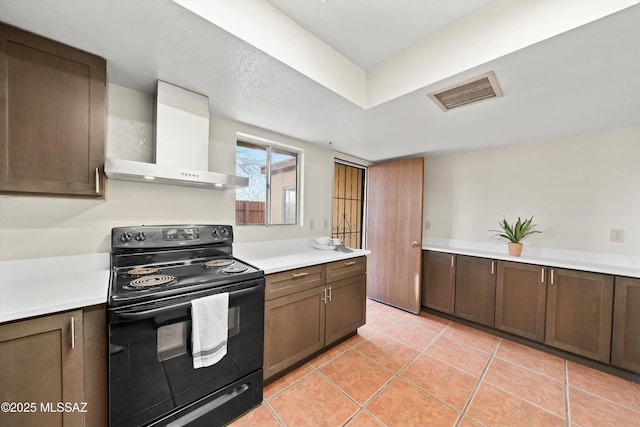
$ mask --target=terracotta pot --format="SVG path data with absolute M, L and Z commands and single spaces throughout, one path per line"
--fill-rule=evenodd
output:
M 508 244 L 509 250 L 509 254 L 512 256 L 520 256 L 522 252 L 523 248 L 523 244 L 521 243 L 515 243 L 509 242 Z

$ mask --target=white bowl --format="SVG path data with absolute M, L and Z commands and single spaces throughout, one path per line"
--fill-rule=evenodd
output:
M 315 240 L 315 244 L 325 246 L 332 246 L 332 238 L 328 237 L 323 237 L 319 238 L 316 238 Z
M 320 245 L 315 243 L 313 244 L 314 248 L 321 250 L 335 250 L 336 248 L 335 246 L 325 245 Z

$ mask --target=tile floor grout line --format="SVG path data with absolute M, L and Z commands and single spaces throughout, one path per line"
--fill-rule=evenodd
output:
M 478 380 L 464 407 L 463 407 L 461 420 L 465 417 L 467 412 L 485 376 L 488 369 L 492 362 L 499 347 L 502 342 L 502 338 L 498 338 L 498 340 L 481 374 L 478 378 Z M 455 425 L 455 427 L 458 427 L 461 421 Z
M 564 382 L 564 378 L 562 379 L 558 379 L 544 373 L 528 367 L 518 363 L 515 361 L 507 359 L 504 358 L 496 355 L 496 358 L 502 361 L 516 366 L 532 373 L 537 374 L 546 378 L 554 381 L 559 383 L 563 383 Z M 564 376 L 564 367 L 563 369 L 563 378 Z M 564 358 L 563 361 L 563 365 L 565 361 L 565 359 Z
M 300 382 L 304 379 L 306 378 L 313 373 L 316 369 L 307 362 L 296 369 L 302 368 L 303 366 L 308 365 L 312 370 L 312 371 L 304 375 L 300 378 L 296 380 L 292 383 L 286 386 L 282 389 L 275 393 L 273 395 L 266 399 L 263 398 L 264 403 L 265 402 L 269 401 Z M 295 371 L 296 370 L 294 370 L 281 377 L 282 378 L 283 378 L 291 373 Z M 274 383 L 269 384 L 270 385 Z
M 263 403 L 267 408 L 267 409 L 274 417 L 281 427 L 287 427 L 283 420 L 280 417 L 272 407 L 267 403 L 269 402 L 263 402 Z
M 564 383 L 565 405 L 565 427 L 571 427 L 570 414 L 570 403 L 569 399 L 570 397 L 569 392 L 568 369 L 568 364 L 565 358 L 563 363 L 564 369 Z

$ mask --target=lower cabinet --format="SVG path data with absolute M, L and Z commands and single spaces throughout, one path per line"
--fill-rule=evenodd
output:
M 493 327 L 495 314 L 496 268 L 496 261 L 488 259 L 466 256 L 458 256 L 456 268 L 454 314 L 459 317 L 481 324 Z
M 287 368 L 321 350 L 328 345 L 356 331 L 366 320 L 366 259 L 362 257 L 318 266 L 314 266 L 268 275 L 266 279 L 264 371 L 264 378 L 268 379 Z
M 425 251 L 423 257 L 422 305 L 443 312 L 579 355 L 640 374 L 640 278 L 615 277 L 611 275 L 507 261 L 496 261 L 486 258 Z
M 606 363 L 610 361 L 614 282 L 613 277 L 609 275 L 554 268 L 549 268 L 549 282 L 547 294 L 546 331 L 545 344 Z
M 364 325 L 366 321 L 366 280 L 364 275 L 360 275 L 355 277 L 345 279 L 331 283 L 328 289 L 328 299 L 326 305 L 326 313 L 325 344 L 328 345 L 353 332 L 359 327 Z
M 438 252 L 425 251 L 423 254 L 423 271 L 422 306 L 450 314 L 454 314 L 455 276 L 455 263 L 456 255 Z
M 615 294 L 613 318 L 613 331 L 612 342 L 611 363 L 615 366 L 640 373 L 640 279 L 620 277 L 616 277 L 615 282 Z
M 84 426 L 84 412 L 59 412 L 55 411 L 57 402 L 84 402 L 84 388 L 83 383 L 84 367 L 82 310 L 77 310 L 59 314 L 1 325 L 0 330 L 0 401 L 18 405 L 23 405 L 0 412 L 0 426 Z M 49 408 L 50 403 L 55 406 Z
M 9 411 L 0 411 L 0 426 L 98 426 L 107 424 L 107 383 L 106 316 L 104 306 L 96 306 L 88 309 L 71 311 L 0 325 L 0 402 L 10 402 Z
M 544 342 L 545 328 L 545 315 L 548 271 L 546 267 L 498 260 L 497 267 L 496 297 L 495 316 L 495 328 L 523 337 L 540 342 Z
M 265 302 L 265 331 L 264 354 L 264 379 L 268 378 L 323 348 L 325 341 L 325 305 L 323 300 L 325 292 L 323 286 L 271 300 Z

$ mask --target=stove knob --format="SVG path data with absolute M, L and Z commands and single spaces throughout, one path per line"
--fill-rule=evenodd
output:
M 145 240 L 146 238 L 146 234 L 143 232 L 138 232 L 135 237 L 135 240 L 139 242 L 141 242 Z
M 131 242 L 132 235 L 130 232 L 125 232 L 120 235 L 120 241 L 123 243 L 128 243 L 130 240 Z
M 229 236 L 229 230 L 227 228 L 223 228 L 221 232 L 222 236 L 225 237 L 225 238 Z
M 216 240 L 218 237 L 219 233 L 218 229 L 213 229 L 212 231 L 212 235 Z

